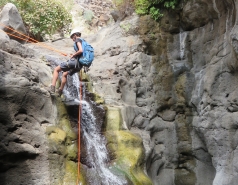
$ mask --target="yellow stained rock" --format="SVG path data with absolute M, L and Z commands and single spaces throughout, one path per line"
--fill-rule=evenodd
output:
M 120 110 L 120 108 L 116 107 L 107 107 L 106 120 L 105 126 L 106 131 L 112 131 L 119 130 L 121 128 L 122 118 Z
M 66 138 L 66 133 L 61 129 L 54 126 L 49 126 L 51 127 L 47 127 L 46 132 L 47 132 L 49 136 L 49 140 L 50 139 L 57 143 L 61 144 L 61 143 L 65 142 Z
M 120 108 L 116 107 L 108 107 L 106 118 L 105 134 L 107 141 L 110 156 L 114 159 L 112 168 L 116 171 L 123 174 L 133 185 L 152 185 L 151 181 L 143 171 L 144 157 L 145 157 L 142 139 L 138 136 L 134 134 L 127 130 L 121 130 L 122 120 L 121 111 L 120 113 Z

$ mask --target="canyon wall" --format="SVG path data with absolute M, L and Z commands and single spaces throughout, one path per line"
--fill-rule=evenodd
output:
M 116 143 L 122 150 L 130 145 L 130 152 L 133 156 L 133 149 L 141 144 L 137 136 L 143 140 L 145 158 L 140 148 L 140 164 L 134 164 L 133 170 L 144 165 L 144 173 L 150 177 L 154 185 L 236 185 L 238 180 L 237 121 L 238 104 L 237 73 L 238 64 L 237 57 L 238 51 L 237 2 L 232 0 L 194 0 L 181 4 L 182 9 L 164 12 L 164 17 L 156 23 L 148 16 L 139 17 L 135 15 L 113 25 L 103 28 L 96 35 L 85 37 L 95 48 L 95 59 L 88 73 L 90 90 L 102 98 L 105 106 L 109 112 L 116 110 L 117 119 L 113 116 L 105 127 L 112 129 L 114 121 L 116 129 L 120 128 L 120 132 L 127 136 L 129 132 L 135 134 L 136 142 L 127 141 L 127 137 L 119 137 L 123 143 Z M 65 60 L 61 57 L 32 44 L 24 45 L 10 39 L 1 32 L 1 38 L 0 63 L 1 67 L 0 110 L 0 130 L 1 136 L 0 165 L 1 184 L 47 184 L 74 183 L 75 179 L 76 159 L 76 151 L 70 153 L 68 149 L 75 148 L 76 135 L 69 126 L 69 119 L 66 111 L 61 104 L 56 103 L 45 89 L 50 83 L 52 69 L 43 56 L 49 56 Z M 53 42 L 53 47 L 72 53 L 72 46 L 68 39 Z M 18 181 L 13 178 L 17 173 L 21 177 Z M 120 150 L 118 155 L 124 156 L 124 152 Z M 109 140 L 109 148 L 114 141 Z M 68 168 L 68 173 L 62 170 Z M 146 182 L 150 183 L 145 176 Z M 66 123 L 67 127 L 62 125 Z
M 95 37 L 89 39 L 96 49 L 96 58 L 89 73 L 95 92 L 104 97 L 106 104 L 120 108 L 125 128 L 141 136 L 146 150 L 146 170 L 155 185 L 196 185 L 200 184 L 211 185 L 235 185 L 238 179 L 237 162 L 237 92 L 237 61 L 237 2 L 230 0 L 215 1 L 194 0 L 186 2 L 181 10 L 164 12 L 164 17 L 159 22 L 155 22 L 146 16 L 127 19 L 109 28 L 103 29 Z

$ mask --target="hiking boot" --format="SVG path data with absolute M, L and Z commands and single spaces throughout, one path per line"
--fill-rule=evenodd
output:
M 51 85 L 50 87 L 47 87 L 47 91 L 51 94 L 54 94 L 55 92 L 55 86 Z
M 59 89 L 57 91 L 59 97 L 61 97 L 61 96 L 63 92 L 63 90 Z

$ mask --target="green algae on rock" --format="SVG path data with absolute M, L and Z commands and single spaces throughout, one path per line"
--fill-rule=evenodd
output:
M 113 160 L 113 164 L 112 169 L 116 172 L 125 176 L 129 184 L 138 185 L 152 185 L 152 183 L 143 170 L 144 166 L 144 157 L 145 157 L 143 145 L 141 138 L 127 130 L 121 130 L 122 126 L 122 118 L 120 108 L 116 107 L 108 107 L 106 119 L 105 131 L 105 135 L 107 139 L 108 144 L 109 154 L 112 160 Z

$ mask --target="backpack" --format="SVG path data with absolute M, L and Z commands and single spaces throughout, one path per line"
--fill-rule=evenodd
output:
M 90 64 L 91 66 L 93 59 L 94 61 L 94 48 L 83 39 L 80 38 L 80 39 L 82 46 L 83 52 L 81 57 L 78 57 L 78 59 L 79 63 L 83 65 L 83 66 L 90 67 Z M 75 42 L 74 45 L 74 50 L 77 51 L 79 50 L 77 44 L 77 42 Z

